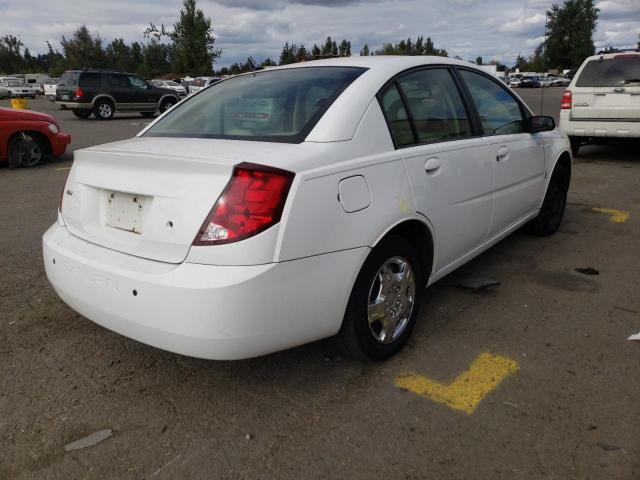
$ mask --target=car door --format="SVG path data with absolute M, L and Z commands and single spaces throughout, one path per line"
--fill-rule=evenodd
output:
M 108 88 L 107 91 L 114 99 L 116 103 L 116 108 L 122 108 L 120 107 L 130 102 L 129 90 L 130 92 L 130 85 L 126 75 L 115 73 L 106 74 Z
M 436 236 L 435 269 L 440 271 L 484 242 L 490 222 L 492 205 L 492 166 L 487 151 L 486 141 L 480 137 L 475 138 L 470 117 L 450 69 L 444 67 L 415 70 L 397 77 L 379 96 L 396 148 L 401 149 L 418 212 L 426 216 L 432 225 Z
M 159 95 L 156 89 L 150 88 L 146 81 L 135 75 L 129 75 L 127 76 L 130 86 L 130 108 L 137 110 L 154 110 L 158 107 L 159 101 Z
M 457 69 L 469 93 L 480 120 L 481 128 L 490 147 L 489 154 L 492 160 L 494 180 L 493 211 L 489 233 L 489 238 L 497 235 L 539 207 L 542 190 L 545 164 L 543 139 L 541 134 L 532 135 L 528 130 L 526 119 L 529 113 L 512 94 L 497 81 L 482 73 L 466 69 Z

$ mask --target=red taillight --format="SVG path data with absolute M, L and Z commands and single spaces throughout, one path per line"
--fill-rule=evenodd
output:
M 80 88 L 76 88 L 74 92 L 74 97 L 77 98 L 82 98 L 84 97 L 84 93 L 82 89 Z
M 288 171 L 246 163 L 242 163 L 234 168 L 232 177 L 210 212 L 194 240 L 193 245 L 209 245 L 229 243 L 248 238 L 262 231 L 279 222 L 294 174 Z
M 563 94 L 561 105 L 561 109 L 571 109 L 572 107 L 572 93 L 570 90 L 566 90 Z

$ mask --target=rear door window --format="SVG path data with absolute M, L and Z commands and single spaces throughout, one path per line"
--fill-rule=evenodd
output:
M 398 78 L 398 84 L 404 94 L 415 125 L 419 143 L 439 141 L 468 137 L 472 135 L 470 121 L 456 85 L 449 71 L 443 68 L 419 70 Z
M 121 74 L 108 74 L 107 77 L 108 83 L 111 88 L 130 88 L 130 84 L 126 76 Z
M 520 104 L 502 85 L 483 75 L 467 70 L 459 70 L 461 75 L 470 93 L 478 112 L 483 130 L 485 135 L 501 135 L 526 132 L 526 128 Z
M 96 73 L 84 72 L 80 77 L 80 86 L 84 88 L 100 88 L 101 84 L 101 73 Z
M 617 57 L 606 59 L 597 59 L 591 60 L 586 64 L 575 83 L 575 87 L 621 87 L 630 84 L 637 86 L 640 84 L 640 55 L 622 55 Z
M 405 108 L 404 103 L 395 83 L 393 83 L 387 89 L 381 97 L 381 104 L 395 147 L 411 145 L 415 143 L 412 129 L 407 112 Z

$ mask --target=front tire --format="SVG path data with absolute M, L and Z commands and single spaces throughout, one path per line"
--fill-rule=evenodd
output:
M 115 111 L 114 107 L 112 102 L 108 100 L 100 100 L 94 105 L 93 113 L 95 117 L 101 120 L 109 120 L 113 118 Z
M 37 165 L 43 160 L 45 153 L 45 145 L 38 139 L 26 134 L 20 134 L 12 139 L 8 146 L 8 165 L 11 170 L 19 166 L 28 167 L 33 167 Z
M 371 252 L 365 262 L 357 278 L 350 297 L 342 327 L 338 335 L 338 341 L 341 348 L 351 356 L 379 361 L 385 360 L 400 351 L 410 336 L 418 315 L 420 303 L 420 290 L 424 284 L 422 270 L 418 257 L 414 249 L 404 238 L 392 235 L 380 242 Z
M 168 98 L 164 100 L 163 100 L 160 106 L 159 110 L 161 114 L 172 107 L 177 103 L 174 99 Z
M 561 223 L 564 213 L 566 205 L 566 201 L 569 185 L 569 173 L 565 167 L 558 163 L 555 168 L 549 183 L 545 197 L 540 211 L 537 217 L 530 222 L 527 226 L 529 233 L 539 236 L 549 236 L 557 231 Z

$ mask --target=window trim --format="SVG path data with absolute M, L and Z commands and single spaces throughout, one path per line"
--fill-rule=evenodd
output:
M 512 92 L 508 86 L 501 85 L 500 81 L 483 71 L 463 66 L 454 66 L 455 75 L 458 77 L 465 96 L 467 97 L 474 116 L 476 120 L 479 131 L 481 137 L 494 137 L 508 135 L 515 135 L 525 133 L 531 133 L 526 130 L 516 133 L 485 133 L 480 120 L 480 115 L 472 95 L 465 81 L 460 72 L 463 71 L 468 71 L 484 77 L 495 83 L 498 87 L 502 89 L 518 104 L 522 119 L 523 125 L 526 126 L 527 120 L 531 115 L 528 109 L 516 95 Z
M 396 74 L 387 81 L 379 90 L 376 94 L 376 98 L 378 102 L 389 131 L 390 136 L 395 150 L 433 144 L 471 139 L 483 136 L 477 112 L 471 107 L 475 107 L 466 96 L 466 90 L 463 90 L 463 86 L 454 69 L 455 65 L 447 64 L 428 64 L 409 68 Z M 397 82 L 402 77 L 420 71 L 433 69 L 447 70 L 458 93 L 466 113 L 468 117 L 471 128 L 471 135 L 467 137 L 453 138 L 418 142 L 418 135 L 413 114 L 409 108 L 407 99 L 403 90 Z M 410 144 L 398 145 L 393 136 L 389 120 L 385 111 L 382 100 L 384 95 L 392 84 L 396 87 L 402 100 L 412 130 L 414 142 Z

